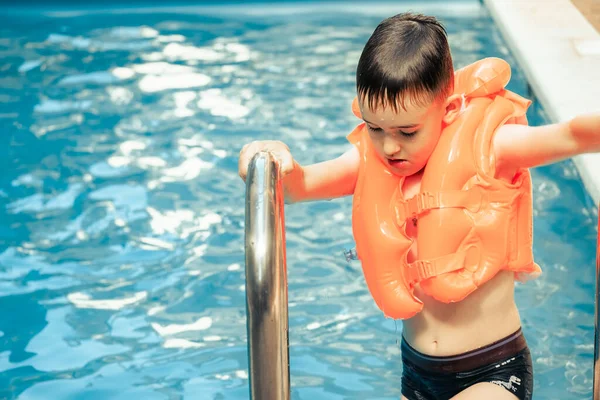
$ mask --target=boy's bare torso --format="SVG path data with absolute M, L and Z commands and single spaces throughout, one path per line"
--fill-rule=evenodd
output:
M 519 329 L 520 325 L 520 318 L 514 299 L 514 273 L 502 270 L 498 275 L 460 302 L 447 304 L 439 302 L 428 296 L 417 286 L 415 292 L 416 296 L 424 302 L 423 311 L 412 318 L 403 322 L 403 335 L 411 346 L 422 353 L 434 356 L 443 356 L 460 354 L 490 344 L 507 336 Z M 405 198 L 410 198 L 419 192 L 422 172 L 405 178 L 403 189 Z M 407 234 L 416 239 L 418 223 L 416 224 L 407 224 Z M 409 263 L 417 259 L 418 250 L 415 242 L 409 253 Z

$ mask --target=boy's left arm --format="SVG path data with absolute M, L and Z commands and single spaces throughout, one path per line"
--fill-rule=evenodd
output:
M 516 124 L 506 124 L 499 128 L 494 138 L 494 148 L 496 159 L 496 176 L 508 174 L 512 177 L 520 168 L 529 168 L 549 164 L 563 160 L 579 154 L 587 153 L 600 152 L 600 112 L 578 116 L 567 122 L 534 127 Z

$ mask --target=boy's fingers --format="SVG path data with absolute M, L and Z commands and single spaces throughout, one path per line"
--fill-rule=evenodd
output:
M 254 143 L 250 143 L 245 145 L 244 145 L 240 152 L 240 155 L 238 161 L 238 172 L 240 177 L 245 181 L 247 173 L 248 165 L 250 160 L 249 158 L 252 153 L 251 148 Z
M 240 177 L 245 181 L 247 176 L 248 164 L 257 152 L 262 151 L 267 151 L 274 155 L 278 163 L 282 176 L 287 175 L 293 171 L 294 167 L 294 162 L 287 146 L 281 142 L 274 141 L 272 142 L 252 142 L 243 146 L 240 152 L 240 155 L 238 161 L 238 172 Z
M 294 163 L 293 158 L 290 153 L 286 151 L 281 153 L 279 158 L 280 162 L 280 169 L 282 176 L 285 176 L 289 174 L 293 171 L 294 167 Z

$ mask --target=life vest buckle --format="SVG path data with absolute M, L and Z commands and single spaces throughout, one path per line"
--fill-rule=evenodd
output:
M 414 196 L 407 200 L 399 200 L 399 204 L 395 205 L 396 220 L 399 226 L 403 226 L 409 218 L 415 221 L 419 215 L 428 210 L 439 207 L 440 197 L 430 192 L 423 192 Z
M 407 204 L 407 217 L 415 217 L 421 215 L 425 211 L 436 208 L 439 203 L 437 196 L 430 192 L 423 192 L 414 196 L 406 202 Z

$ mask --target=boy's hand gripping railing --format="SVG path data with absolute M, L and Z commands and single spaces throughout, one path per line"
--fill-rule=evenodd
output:
M 250 390 L 251 400 L 290 400 L 289 369 L 288 309 L 285 242 L 284 197 L 278 164 L 271 153 L 260 152 L 250 161 L 246 182 L 245 231 L 246 295 Z
M 600 364 L 599 360 L 600 352 L 600 334 L 599 330 L 600 308 L 599 302 L 600 298 L 600 218 L 598 224 L 599 229 L 598 234 L 597 249 L 596 272 L 595 316 L 595 330 L 594 353 L 593 378 L 593 400 L 600 400 Z M 599 215 L 600 213 L 600 206 L 599 208 Z

